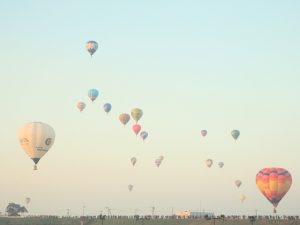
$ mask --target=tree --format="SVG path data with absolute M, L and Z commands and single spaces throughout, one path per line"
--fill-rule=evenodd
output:
M 28 212 L 26 208 L 23 206 L 18 205 L 20 204 L 11 203 L 10 202 L 6 208 L 6 212 L 8 215 L 9 216 L 20 216 L 19 213 L 24 213 Z

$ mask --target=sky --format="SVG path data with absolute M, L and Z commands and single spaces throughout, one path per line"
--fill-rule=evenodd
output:
M 238 214 L 272 214 L 272 206 L 258 190 L 255 183 L 255 177 L 259 170 L 265 167 L 283 167 L 291 173 L 293 180 L 291 188 L 277 208 L 279 214 L 299 214 L 300 188 L 300 167 L 298 162 L 300 114 L 300 68 L 299 63 L 300 41 L 300 3 L 296 1 L 241 1 L 235 0 L 191 1 L 168 0 L 162 1 L 113 0 L 109 1 L 32 1 L 2 0 L 0 4 L 0 100 L 2 104 L 0 123 L 0 169 L 1 173 L 0 210 L 3 214 L 9 201 L 25 205 L 25 198 L 30 196 L 31 202 L 26 206 L 30 214 L 45 214 L 66 215 L 69 208 L 72 215 L 108 213 L 104 207 L 110 207 L 113 214 L 150 214 L 154 205 L 155 213 L 168 215 L 179 210 L 212 211 L 216 213 Z M 39 162 L 37 171 L 33 171 L 33 163 L 19 145 L 17 137 L 18 131 L 24 124 L 38 120 L 54 127 L 56 136 L 54 145 Z M 150 134 L 145 141 L 131 131 L 132 119 L 124 128 L 117 118 L 121 112 L 129 113 L 135 107 L 141 108 L 144 114 L 139 123 Z M 99 47 L 92 59 L 85 48 L 85 43 L 90 40 L 98 41 Z M 99 97 L 92 103 L 86 94 L 91 87 L 100 91 Z M 75 105 L 79 101 L 84 101 L 88 107 L 80 113 Z M 235 143 L 230 133 L 235 128 L 242 133 Z M 159 168 L 155 167 L 154 160 L 162 154 L 165 158 Z M 112 111 L 106 115 L 102 105 L 107 102 L 112 104 Z M 211 168 L 206 167 L 205 160 L 210 158 L 215 161 Z M 233 183 L 239 178 L 243 183 L 239 190 Z M 130 159 L 133 155 L 138 160 L 134 168 L 131 164 Z M 238 198 L 242 192 L 247 197 L 243 204 Z M 209 132 L 204 139 L 201 135 L 202 128 Z M 221 170 L 217 165 L 222 160 L 225 165 Z M 134 185 L 132 192 L 128 192 L 128 184 Z

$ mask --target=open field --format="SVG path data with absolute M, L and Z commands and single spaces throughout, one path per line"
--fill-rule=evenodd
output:
M 86 219 L 83 225 L 146 225 L 251 225 L 251 223 L 248 219 L 242 220 L 227 219 L 223 220 L 218 220 L 192 219 L 156 219 L 146 220 L 124 219 L 109 219 L 102 221 L 99 219 Z M 54 217 L 46 218 L 41 217 L 27 218 L 14 218 L 2 217 L 0 220 L 0 225 L 80 225 L 81 223 L 79 218 L 58 218 Z M 270 220 L 262 219 L 255 222 L 252 224 L 259 225 L 275 225 L 273 224 L 282 225 L 300 225 L 300 220 Z

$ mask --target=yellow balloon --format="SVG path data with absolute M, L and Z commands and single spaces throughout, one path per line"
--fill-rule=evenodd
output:
M 243 202 L 244 202 L 244 201 L 246 198 L 247 197 L 243 194 L 241 194 L 240 197 L 240 201 Z
M 143 115 L 143 111 L 142 110 L 138 108 L 134 108 L 133 110 L 132 108 L 131 115 L 132 117 L 136 122 L 137 123 Z

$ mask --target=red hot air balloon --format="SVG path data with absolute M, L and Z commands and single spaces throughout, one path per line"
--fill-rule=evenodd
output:
M 135 134 L 138 135 L 139 131 L 140 133 L 141 127 L 139 124 L 136 124 L 132 126 L 132 129 Z
M 274 213 L 276 213 L 276 208 L 281 200 L 289 190 L 291 186 L 292 182 L 292 177 L 290 173 L 286 170 L 282 168 L 264 168 L 257 173 L 256 178 L 256 184 L 259 189 L 261 192 L 274 207 Z

